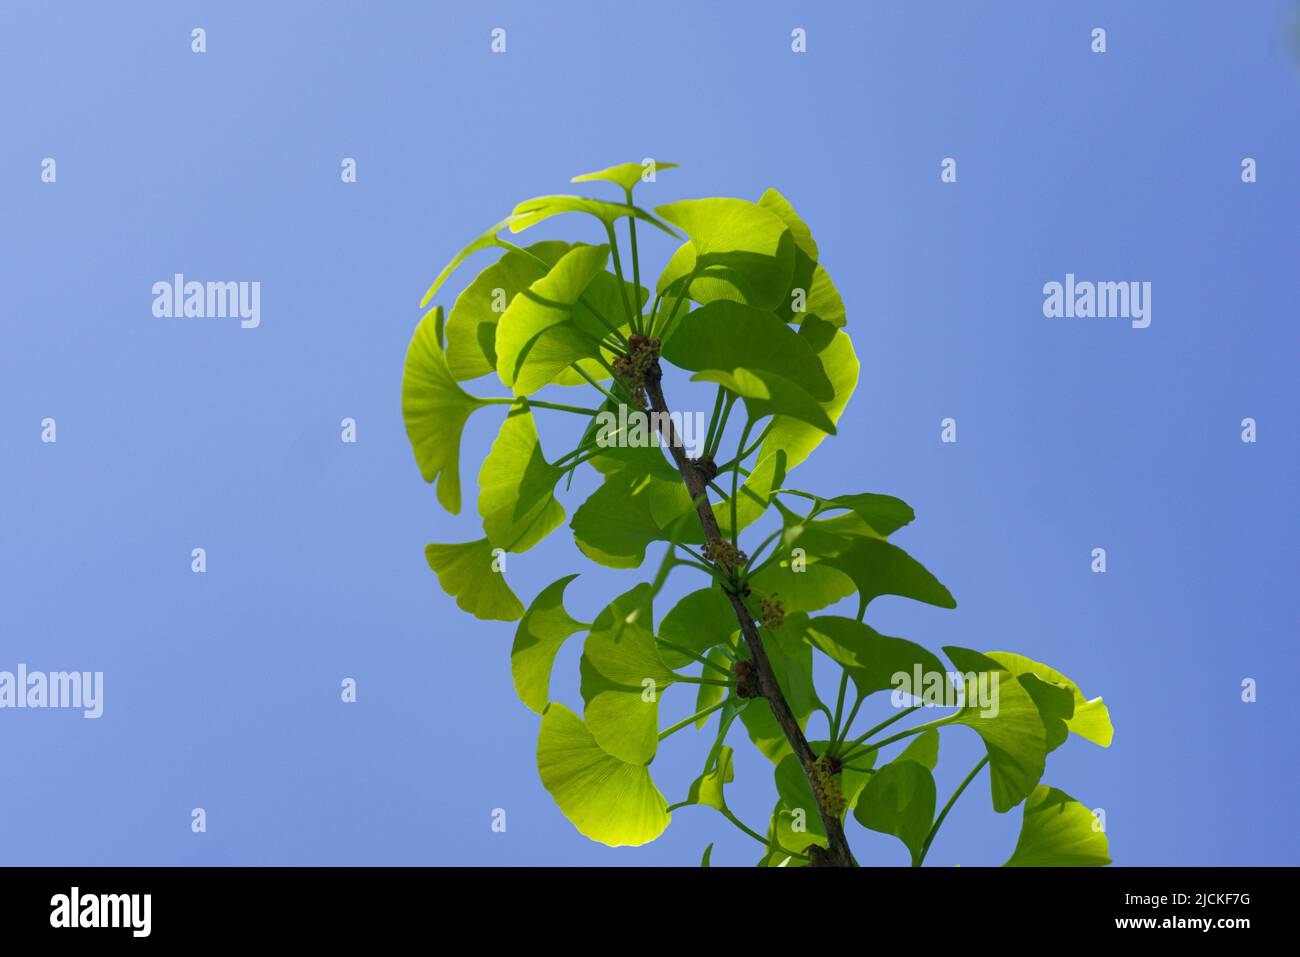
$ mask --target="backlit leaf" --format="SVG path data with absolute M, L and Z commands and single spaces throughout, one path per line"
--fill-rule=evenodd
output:
M 604 329 L 579 326 L 577 303 L 594 278 L 602 272 L 609 255 L 608 246 L 577 246 L 562 256 L 551 270 L 514 298 L 497 323 L 495 339 L 496 367 L 501 381 L 518 395 L 528 395 L 554 380 L 559 373 L 578 360 L 593 358 L 600 354 L 599 345 Z
M 448 265 L 442 270 L 424 296 L 421 302 L 421 308 L 425 308 L 438 290 L 455 269 L 466 259 L 475 252 L 486 248 L 505 245 L 496 237 L 500 230 L 511 223 L 513 216 L 500 221 L 461 249 Z
M 517 233 L 551 217 L 566 212 L 583 212 L 595 217 L 607 225 L 613 225 L 619 218 L 630 216 L 649 223 L 674 238 L 679 238 L 677 233 L 659 219 L 638 207 L 569 195 L 552 195 L 533 198 L 520 203 L 515 209 L 508 223 L 512 232 Z
M 677 168 L 679 164 L 651 161 L 647 163 L 627 163 L 614 166 L 598 171 L 579 175 L 572 178 L 571 182 L 604 181 L 612 183 L 629 192 L 644 179 L 645 174 L 655 175 L 658 171 Z
M 493 569 L 493 545 L 486 538 L 471 542 L 456 544 L 428 544 L 425 553 L 428 563 L 435 573 L 444 592 L 455 597 L 460 608 L 480 619 L 501 620 L 517 620 L 524 612 L 524 607 L 505 582 L 503 575 Z
M 1087 699 L 1075 683 L 1059 672 L 1046 665 L 1023 656 L 1008 652 L 990 652 L 986 655 L 1008 669 L 1012 674 L 1019 675 L 1029 673 L 1046 682 L 1066 688 L 1073 697 L 1073 713 L 1065 722 L 1070 731 L 1100 746 L 1108 747 L 1113 737 L 1113 729 L 1107 708 L 1102 698 Z
M 1047 752 L 1046 733 L 1037 705 L 1024 686 L 1008 671 L 996 662 L 976 652 L 951 646 L 942 649 L 965 678 L 967 703 L 953 718 L 953 723 L 965 724 L 975 730 L 983 740 L 990 759 L 990 777 L 993 806 L 1000 813 L 1009 810 L 1031 793 L 1042 776 Z M 974 699 L 980 675 L 987 675 L 985 689 L 990 699 L 988 706 Z
M 934 819 L 936 800 L 936 787 L 930 770 L 918 762 L 900 758 L 878 769 L 867 784 L 854 810 L 855 817 L 865 828 L 898 837 L 909 850 L 915 860 L 920 853 Z
M 663 358 L 680 368 L 691 371 L 716 370 L 731 372 L 739 369 L 777 374 L 799 384 L 801 388 L 818 401 L 828 401 L 834 397 L 835 390 L 816 353 L 805 337 L 768 312 L 735 302 L 719 301 L 694 310 L 681 323 L 676 333 L 663 348 Z
M 497 325 L 504 311 L 517 295 L 545 276 L 551 267 L 572 247 L 566 242 L 546 241 L 527 246 L 525 251 L 509 250 L 495 263 L 487 267 L 461 292 L 447 317 L 445 330 L 447 365 L 453 377 L 459 381 L 475 378 L 496 370 L 495 334 Z
M 565 640 L 586 626 L 572 618 L 565 609 L 563 602 L 566 587 L 578 576 L 574 574 L 559 579 L 543 589 L 528 608 L 517 628 L 511 653 L 511 667 L 515 688 L 522 701 L 535 712 L 543 713 L 549 700 L 550 678 L 555 657 Z
M 1061 790 L 1040 784 L 1025 802 L 1022 827 L 1015 851 L 1003 866 L 1055 867 L 1104 866 L 1111 863 L 1108 840 L 1090 810 Z
M 562 704 L 551 702 L 542 719 L 537 748 L 537 763 L 542 782 L 566 817 L 585 836 L 610 846 L 641 845 L 652 841 L 662 833 L 670 821 L 667 804 L 644 766 L 625 762 L 605 752 L 578 716 Z
M 402 380 L 402 408 L 406 431 L 423 478 L 427 482 L 438 480 L 437 493 L 439 501 L 446 510 L 454 514 L 459 512 L 461 503 L 459 464 L 460 441 L 465 423 L 471 413 L 487 403 L 464 392 L 456 383 L 449 371 L 437 334 L 442 310 L 438 306 L 421 320 L 408 348 Z
M 705 303 L 735 298 L 764 310 L 778 306 L 788 289 L 793 269 L 795 244 L 788 228 L 772 211 L 756 204 L 734 198 L 710 198 L 681 201 L 656 208 L 656 213 L 685 232 L 690 239 L 689 245 L 670 262 L 665 278 L 660 279 L 660 292 L 677 276 L 699 269 L 697 277 L 690 287 L 692 297 L 698 302 Z
M 604 750 L 623 760 L 644 765 L 652 760 L 657 749 L 659 697 L 677 678 L 660 657 L 654 635 L 650 585 L 642 583 L 618 598 L 604 609 L 596 619 L 584 644 L 581 687 L 586 725 Z
M 895 675 L 907 675 L 910 681 L 919 666 L 922 674 L 944 674 L 946 669 L 938 657 L 923 647 L 907 640 L 880 634 L 869 626 L 850 618 L 835 616 L 818 616 L 810 620 L 805 634 L 810 643 L 848 671 L 859 696 L 864 698 L 874 693 L 899 687 Z
M 564 471 L 548 463 L 543 456 L 531 411 L 516 407 L 511 409 L 479 473 L 478 510 L 490 542 L 510 552 L 523 552 L 534 546 L 563 522 L 566 512 L 554 497 L 554 488 Z

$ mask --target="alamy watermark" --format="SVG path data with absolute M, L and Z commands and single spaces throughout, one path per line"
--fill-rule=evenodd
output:
M 1097 282 L 1076 280 L 1074 273 L 1066 273 L 1065 282 L 1049 281 L 1043 285 L 1043 315 L 1048 318 L 1111 318 L 1130 319 L 1132 328 L 1148 328 L 1151 323 L 1151 303 L 1152 283 L 1148 281 Z
M 982 718 L 995 718 L 999 712 L 999 693 L 1000 671 L 962 672 L 925 671 L 918 662 L 912 672 L 898 671 L 891 676 L 891 704 L 896 708 L 910 707 L 915 704 L 927 707 L 960 707 L 978 709 Z
M 260 281 L 235 281 L 213 282 L 186 281 L 182 273 L 176 273 L 171 281 L 163 280 L 154 283 L 152 287 L 154 298 L 152 309 L 153 316 L 163 318 L 239 318 L 241 328 L 250 329 L 260 326 Z
M 98 719 L 102 714 L 104 701 L 103 686 L 103 672 L 51 672 L 29 671 L 24 663 L 19 663 L 16 672 L 0 671 L 0 709 L 11 708 L 82 709 L 84 718 Z
M 135 938 L 149 937 L 151 931 L 151 893 L 105 894 L 82 893 L 79 887 L 73 886 L 67 894 L 56 894 L 51 899 L 50 927 L 58 929 L 97 928 L 111 928 L 130 929 Z
M 684 448 L 692 457 L 701 454 L 707 429 L 703 412 L 647 412 L 620 405 L 618 412 L 603 410 L 596 415 L 596 444 L 601 447 L 661 447 L 665 444 L 660 436 L 674 436 L 677 447 Z

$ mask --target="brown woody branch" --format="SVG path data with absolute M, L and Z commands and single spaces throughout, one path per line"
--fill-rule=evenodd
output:
M 815 766 L 817 759 L 787 702 L 776 678 L 754 619 L 741 596 L 727 591 L 727 596 L 732 606 L 757 673 L 760 693 L 766 700 L 808 779 L 829 843 L 827 853 L 813 857 L 836 866 L 857 866 L 846 838 L 838 811 L 824 804 Z M 659 414 L 654 417 L 669 446 L 669 450 L 693 501 L 707 541 L 721 539 L 719 528 L 708 496 L 704 477 L 686 454 L 669 416 L 661 385 L 661 370 L 656 362 L 646 373 L 644 379 L 652 410 Z

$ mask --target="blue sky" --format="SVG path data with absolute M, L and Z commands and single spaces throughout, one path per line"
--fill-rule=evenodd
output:
M 528 196 L 566 191 L 572 174 L 650 156 L 683 164 L 644 188 L 643 203 L 781 189 L 810 225 L 847 307 L 862 377 L 837 435 L 794 474 L 815 493 L 886 492 L 909 501 L 919 518 L 895 538 L 952 589 L 954 612 L 883 597 L 868 618 L 879 630 L 925 643 L 1018 651 L 1053 665 L 1108 702 L 1117 733 L 1108 751 L 1076 739 L 1052 756 L 1045 780 L 1104 811 L 1118 864 L 1295 864 L 1296 336 L 1300 67 L 1290 51 L 1290 4 L 766 3 L 219 4 L 6 3 L 0 15 L 0 252 L 6 265 L 0 324 L 0 567 L 0 668 L 104 671 L 105 715 L 0 710 L 7 785 L 0 800 L 0 864 L 693 864 L 711 840 L 715 863 L 752 863 L 757 846 L 706 809 L 684 809 L 648 848 L 608 850 L 579 836 L 539 785 L 533 757 L 538 719 L 514 697 L 507 659 L 514 626 L 466 618 L 439 589 L 421 555 L 425 542 L 477 538 L 471 481 L 493 435 L 486 412 L 465 436 L 466 514 L 443 514 L 413 463 L 398 409 L 401 364 L 427 282 L 463 243 Z M 560 574 L 581 570 L 572 610 L 586 618 L 639 576 L 589 567 L 564 530 L 510 564 L 509 581 L 525 602 Z M 179 271 L 194 279 L 260 281 L 262 324 L 153 317 L 151 285 Z M 1065 278 L 1152 282 L 1152 324 L 1044 318 L 1042 285 Z M 979 789 L 958 804 L 929 858 L 938 865 L 1000 863 L 1013 847 L 1020 814 L 994 815 Z M 775 797 L 766 761 L 744 746 L 731 792 L 738 815 L 760 829 Z M 678 734 L 653 765 L 657 783 L 675 802 L 698 771 L 708 742 Z M 981 752 L 976 736 L 959 731 L 945 738 L 938 790 L 946 795 Z M 905 864 L 901 847 L 852 826 L 863 863 Z M 576 703 L 577 641 L 558 660 L 555 697 Z M 556 221 L 538 233 L 594 238 L 584 223 Z M 643 252 L 653 277 L 672 247 L 646 240 Z M 357 704 L 339 703 L 342 677 L 357 678 Z M 340 183 L 341 158 L 357 158 L 358 182 Z M 356 418 L 358 443 L 339 442 L 341 418 Z M 489 53 L 492 28 L 507 29 L 507 54 Z M 191 548 L 207 549 L 208 572 L 190 573 Z M 958 443 L 939 442 L 944 417 L 958 420 Z M 958 160 L 958 182 L 940 183 L 942 158 Z M 208 833 L 191 833 L 191 808 L 207 810 Z M 1107 549 L 1107 574 L 1090 572 L 1092 548 Z M 792 28 L 807 30 L 808 53 L 790 52 Z M 57 444 L 39 441 L 43 418 L 57 419 Z M 207 53 L 190 52 L 192 28 L 207 30 Z M 1240 441 L 1242 418 L 1258 421 L 1258 442 Z M 1091 53 L 1090 31 L 1106 28 L 1107 52 Z M 1241 182 L 1242 158 L 1257 160 L 1258 182 Z M 1245 677 L 1258 680 L 1258 702 L 1240 701 Z M 506 834 L 489 829 L 494 807 L 508 813 Z M 43 158 L 57 160 L 57 182 L 41 182 Z

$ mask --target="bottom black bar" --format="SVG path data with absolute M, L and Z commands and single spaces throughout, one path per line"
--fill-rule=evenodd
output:
M 1294 868 L 931 869 L 783 870 L 708 869 L 350 868 L 0 868 L 0 917 L 6 938 L 77 938 L 78 945 L 139 940 L 208 943 L 277 940 L 374 943 L 407 939 L 438 927 L 456 927 L 493 943 L 513 934 L 530 943 L 578 943 L 597 931 L 634 936 L 654 927 L 654 936 L 697 920 L 732 942 L 766 946 L 785 936 L 813 935 L 823 944 L 840 941 L 921 943 L 950 937 L 971 944 L 973 932 L 1052 934 L 1058 941 L 1107 935 L 1183 939 L 1195 934 L 1229 945 L 1242 934 L 1285 932 L 1287 891 L 1295 882 Z

